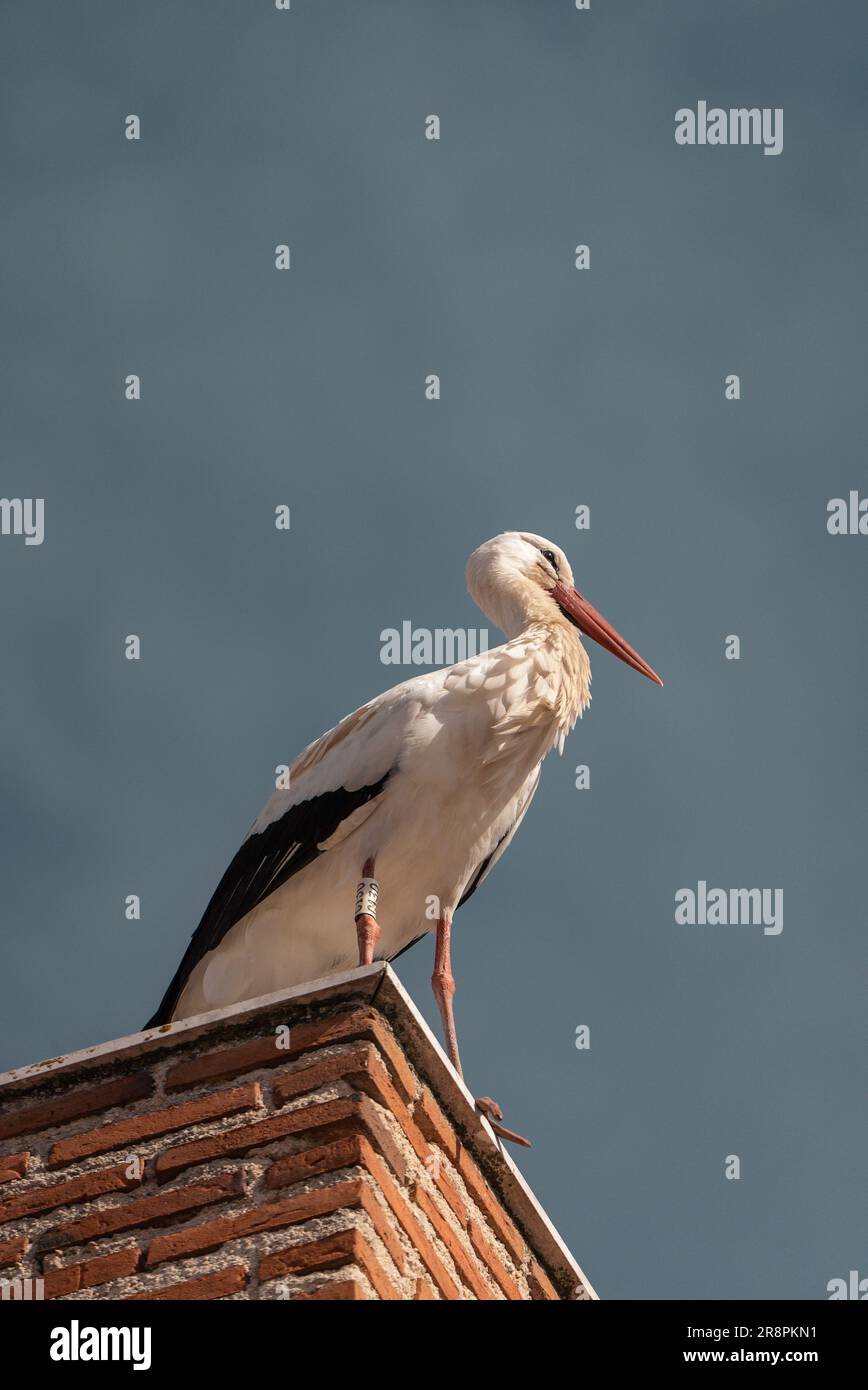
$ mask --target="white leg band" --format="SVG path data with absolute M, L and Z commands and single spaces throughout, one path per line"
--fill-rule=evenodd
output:
M 372 878 L 363 878 L 357 886 L 355 902 L 355 917 L 357 918 L 361 915 L 368 915 L 376 920 L 379 891 L 379 886 L 377 880 Z

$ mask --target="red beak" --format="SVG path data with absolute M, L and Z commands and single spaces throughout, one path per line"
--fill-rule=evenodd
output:
M 580 631 L 649 679 L 662 686 L 663 682 L 653 670 L 625 640 L 621 637 L 592 605 L 576 590 L 558 582 L 551 590 L 552 595 L 561 610 Z

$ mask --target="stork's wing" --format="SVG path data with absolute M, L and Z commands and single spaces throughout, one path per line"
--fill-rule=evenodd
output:
M 191 972 L 205 954 L 217 946 L 230 928 L 296 873 L 344 839 L 374 811 L 399 758 L 404 730 L 419 712 L 421 701 L 412 692 L 413 681 L 404 683 L 354 712 L 304 751 L 289 772 L 289 789 L 276 791 L 256 821 L 220 881 L 160 1005 L 145 1028 L 169 1022 Z
M 461 907 L 473 894 L 490 873 L 493 867 L 505 853 L 523 820 L 538 787 L 541 773 L 541 764 L 527 793 L 518 804 L 515 818 L 494 849 L 479 865 L 467 883 L 457 906 Z
M 537 769 L 535 777 L 525 797 L 519 802 L 514 819 L 491 853 L 482 860 L 471 876 L 457 905 L 456 910 L 463 906 L 489 874 L 494 865 L 503 855 L 511 842 L 525 815 L 539 784 L 541 769 L 541 765 Z M 423 932 L 404 946 L 389 959 L 393 961 L 423 939 L 427 932 Z

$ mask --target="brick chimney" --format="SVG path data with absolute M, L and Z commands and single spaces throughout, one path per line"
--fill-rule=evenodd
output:
M 463 1085 L 389 966 L 378 964 L 0 1075 L 0 1280 L 24 1290 L 60 1299 L 547 1300 L 595 1298 L 595 1294 Z

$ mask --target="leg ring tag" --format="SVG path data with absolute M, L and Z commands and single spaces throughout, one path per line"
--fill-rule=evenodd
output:
M 370 878 L 362 878 L 357 887 L 355 901 L 355 917 L 365 914 L 370 916 L 376 920 L 379 891 L 379 885 L 376 879 Z

